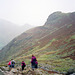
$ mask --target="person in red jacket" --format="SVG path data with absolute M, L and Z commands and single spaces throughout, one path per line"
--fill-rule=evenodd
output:
M 21 64 L 22 68 L 22 72 L 23 71 L 26 65 L 24 61 L 23 60 Z
M 12 59 L 8 62 L 9 72 L 11 69 L 11 63 Z

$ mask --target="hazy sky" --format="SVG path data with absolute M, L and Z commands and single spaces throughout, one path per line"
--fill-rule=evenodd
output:
M 32 25 L 36 25 L 34 26 L 39 25 L 43 25 L 47 19 L 50 14 L 57 11 L 68 12 L 74 12 L 75 10 L 75 0 L 0 0 L 0 19 L 4 19 L 12 22 L 16 24 L 23 25 L 27 23 Z

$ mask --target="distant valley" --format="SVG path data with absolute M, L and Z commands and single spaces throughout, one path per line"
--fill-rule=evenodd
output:
M 0 49 L 10 42 L 11 40 L 19 35 L 25 31 L 31 28 L 32 28 L 34 27 L 28 24 L 26 24 L 22 26 L 21 26 L 14 24 L 11 22 L 4 20 L 0 19 Z

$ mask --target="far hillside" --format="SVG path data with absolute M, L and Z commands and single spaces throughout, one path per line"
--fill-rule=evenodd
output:
M 32 28 L 34 27 L 28 24 L 26 24 L 22 26 L 20 26 L 8 21 L 0 19 L 0 49 L 2 49 L 2 47 L 3 47 L 7 44 L 14 38 L 22 33 L 27 30 L 31 28 Z

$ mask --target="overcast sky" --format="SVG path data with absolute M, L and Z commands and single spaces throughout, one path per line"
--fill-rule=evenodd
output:
M 27 23 L 32 25 L 39 26 L 40 25 L 44 25 L 45 22 L 50 14 L 57 11 L 68 12 L 74 12 L 75 10 L 75 0 L 0 0 L 0 19 L 2 19 L 7 20 L 16 24 L 23 25 Z

